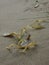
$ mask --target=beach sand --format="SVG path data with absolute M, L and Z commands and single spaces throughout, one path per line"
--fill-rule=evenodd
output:
M 35 8 L 34 7 L 36 3 L 35 0 L 0 0 L 0 65 L 49 65 L 49 0 L 39 0 L 39 7 Z M 38 46 L 34 49 L 30 49 L 27 51 L 25 52 L 27 53 L 22 53 L 17 51 L 17 50 L 12 49 L 12 53 L 8 52 L 8 51 L 5 47 L 12 43 L 16 43 L 16 41 L 12 38 L 6 38 L 1 36 L 2 34 L 6 33 L 10 32 L 8 33 L 15 32 L 19 32 L 22 28 L 27 26 L 28 25 L 32 24 L 34 21 L 34 20 L 38 20 L 37 19 L 45 20 L 47 22 L 43 22 L 42 24 L 45 28 L 46 29 L 36 30 L 31 30 L 30 33 L 33 41 L 37 41 L 36 42 Z

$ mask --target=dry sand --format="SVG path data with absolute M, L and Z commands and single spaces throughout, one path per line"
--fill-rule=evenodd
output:
M 39 7 L 38 8 L 34 8 L 35 4 L 35 0 L 0 0 L 0 65 L 49 65 L 49 0 L 39 0 Z M 7 46 L 12 43 L 16 43 L 16 41 L 14 39 L 1 37 L 1 33 L 2 34 L 6 32 L 11 32 L 16 31 L 14 32 L 20 31 L 20 29 L 29 24 L 32 24 L 34 19 L 35 21 L 37 19 L 42 19 L 48 21 L 45 23 L 43 23 L 43 26 L 45 26 L 45 29 L 39 30 L 34 30 L 33 32 L 33 29 L 30 33 L 32 34 L 32 37 L 33 41 L 36 41 L 38 45 L 39 46 L 35 49 L 31 49 L 29 50 L 24 54 L 25 53 L 21 53 L 15 50 L 12 50 L 12 53 L 10 53 L 4 48 Z

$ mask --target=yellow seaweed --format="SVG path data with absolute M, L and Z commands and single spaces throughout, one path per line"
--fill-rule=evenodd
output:
M 17 48 L 19 49 L 23 49 L 22 53 L 23 51 L 24 53 L 27 49 L 32 48 L 34 48 L 38 45 L 34 42 L 31 42 L 25 46 L 20 45 L 16 45 Z
M 41 29 L 46 28 L 39 23 L 31 26 L 33 27 L 31 28 L 37 29 Z
M 5 48 L 9 51 L 12 50 L 8 47 Z
M 37 20 L 34 22 L 42 23 L 43 22 L 47 22 L 44 20 Z

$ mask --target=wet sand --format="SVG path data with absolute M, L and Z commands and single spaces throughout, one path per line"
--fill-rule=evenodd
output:
M 49 65 L 49 0 L 39 0 L 39 7 L 35 8 L 34 9 L 35 4 L 35 0 L 0 0 L 0 65 Z M 36 49 L 31 49 L 29 50 L 25 53 L 21 53 L 17 51 L 12 49 L 12 53 L 9 53 L 5 47 L 12 43 L 16 43 L 16 41 L 15 40 L 11 38 L 7 38 L 1 37 L 2 34 L 6 32 L 6 33 L 9 32 L 15 32 L 13 31 L 17 32 L 21 31 L 19 30 L 21 29 L 27 25 L 29 24 L 29 25 L 33 23 L 34 19 L 35 20 L 38 19 L 46 20 L 46 22 L 41 24 L 45 27 L 45 29 L 39 30 L 34 30 L 30 31 L 30 33 L 32 36 L 32 40 L 37 42 L 38 47 L 37 45 Z

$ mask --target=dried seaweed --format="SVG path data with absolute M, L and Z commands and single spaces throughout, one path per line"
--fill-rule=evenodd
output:
M 31 36 L 30 33 L 28 33 L 28 30 L 30 30 L 30 29 L 36 29 L 36 30 L 39 30 L 45 28 L 44 26 L 41 25 L 41 22 L 46 22 L 44 20 L 36 20 L 34 23 L 34 24 L 28 25 L 22 29 L 21 29 L 20 33 L 12 32 L 12 33 L 5 33 L 5 34 L 3 34 L 3 37 L 15 37 L 18 41 L 17 44 L 11 44 L 7 47 L 6 48 L 8 51 L 11 51 L 11 47 L 15 46 L 16 47 L 16 49 L 24 49 L 22 51 L 25 52 L 27 49 L 29 49 L 29 48 L 35 48 L 37 45 L 35 42 L 30 41 L 31 40 Z M 30 42 L 29 41 L 30 41 Z
M 45 27 L 38 23 L 37 25 L 34 25 L 31 27 L 37 30 L 44 29 Z

